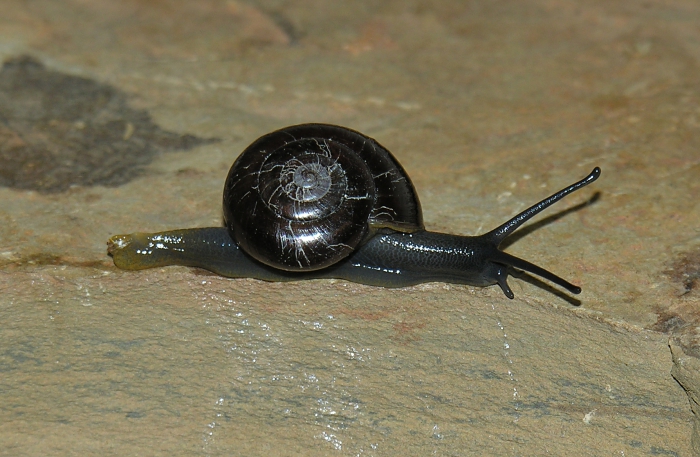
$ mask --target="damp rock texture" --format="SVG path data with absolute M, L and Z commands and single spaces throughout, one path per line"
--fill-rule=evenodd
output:
M 47 69 L 38 59 L 25 55 L 5 60 L 0 73 L 0 186 L 51 193 L 64 191 L 72 186 L 118 186 L 130 181 L 159 153 L 175 150 L 185 150 L 213 141 L 186 134 L 182 135 L 166 131 L 157 126 L 146 111 L 130 108 L 125 93 L 111 86 L 83 77 L 70 75 Z
M 700 6 L 697 0 L 602 1 L 554 0 L 383 0 L 196 1 L 8 0 L 0 19 L 0 241 L 0 455 L 152 455 L 183 456 L 280 455 L 699 456 L 700 324 Z M 583 288 L 578 296 L 526 275 L 509 278 L 516 299 L 508 301 L 498 287 L 480 288 L 434 283 L 394 290 L 330 280 L 279 283 L 221 278 L 197 269 L 173 266 L 133 272 L 117 270 L 107 253 L 106 240 L 117 234 L 222 225 L 222 190 L 228 170 L 239 153 L 262 134 L 306 121 L 343 125 L 376 139 L 396 157 L 414 182 L 428 230 L 467 235 L 486 233 L 529 206 L 600 167 L 600 179 L 546 210 L 505 242 L 505 251 L 541 266 Z

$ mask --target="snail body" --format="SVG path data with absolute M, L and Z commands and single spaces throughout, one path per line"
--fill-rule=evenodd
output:
M 540 267 L 499 250 L 500 243 L 529 219 L 565 196 L 596 180 L 601 172 L 597 167 L 585 178 L 544 199 L 495 229 L 480 236 L 458 236 L 425 230 L 419 200 L 409 177 L 392 154 L 374 140 L 350 129 L 324 124 L 303 124 L 282 129 L 261 137 L 248 147 L 233 164 L 224 187 L 224 218 L 226 227 L 196 228 L 150 234 L 142 233 L 113 236 L 108 243 L 108 250 L 118 268 L 133 270 L 170 265 L 198 266 L 227 277 L 247 277 L 270 281 L 287 281 L 322 278 L 336 278 L 374 286 L 403 287 L 426 282 L 443 282 L 482 286 L 498 284 L 509 299 L 515 297 L 506 282 L 510 267 L 523 270 L 546 279 L 575 294 L 580 293 L 580 288 Z

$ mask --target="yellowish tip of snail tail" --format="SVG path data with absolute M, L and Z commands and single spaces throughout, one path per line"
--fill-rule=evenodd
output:
M 136 270 L 146 268 L 139 259 L 135 248 L 133 245 L 135 241 L 134 234 L 130 234 L 128 235 L 116 235 L 111 237 L 107 243 L 107 251 L 110 256 L 112 256 L 115 266 L 121 269 L 130 270 Z
M 115 235 L 110 238 L 107 242 L 108 254 L 113 255 L 117 251 L 122 249 L 130 244 L 131 239 L 131 235 Z

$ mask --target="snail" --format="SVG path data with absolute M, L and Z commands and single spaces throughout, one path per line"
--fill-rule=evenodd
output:
M 261 137 L 244 150 L 230 169 L 224 188 L 223 207 L 225 227 L 195 228 L 148 234 L 114 235 L 108 242 L 108 251 L 117 267 L 128 270 L 175 265 L 199 267 L 227 277 L 246 277 L 269 281 L 289 281 L 305 279 L 334 278 L 375 286 L 394 288 L 429 282 L 439 282 L 486 286 L 498 284 L 508 298 L 515 298 L 506 280 L 511 268 L 523 270 L 546 279 L 574 294 L 580 293 L 580 288 L 534 264 L 499 250 L 499 245 L 526 221 L 569 194 L 595 181 L 602 171 L 597 167 L 585 178 L 555 193 L 481 236 L 462 236 L 425 231 L 419 199 L 409 177 L 391 153 L 373 139 L 344 127 L 322 124 L 302 124 L 275 131 Z

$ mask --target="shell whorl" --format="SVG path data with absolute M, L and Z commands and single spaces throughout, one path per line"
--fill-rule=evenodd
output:
M 372 139 L 350 129 L 324 124 L 304 124 L 275 131 L 258 139 L 241 154 L 230 169 L 224 190 L 224 218 L 230 233 L 246 253 L 269 266 L 288 271 L 312 271 L 329 266 L 348 256 L 376 227 L 388 227 L 396 230 L 413 231 L 423 228 L 420 206 L 415 190 L 404 170 L 387 150 Z

